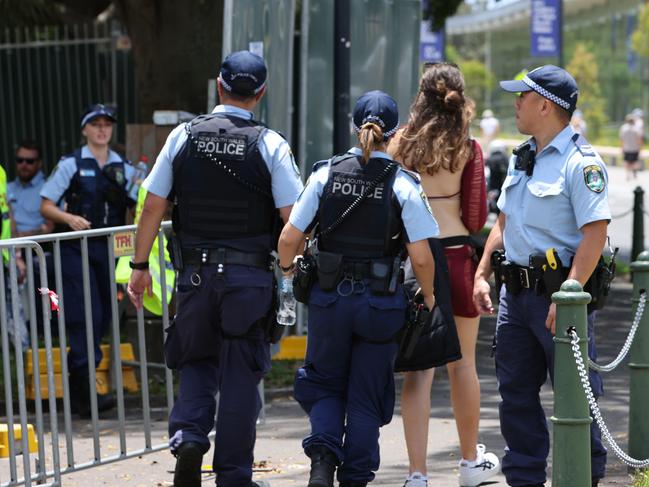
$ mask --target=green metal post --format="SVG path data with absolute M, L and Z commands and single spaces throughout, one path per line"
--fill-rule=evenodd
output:
M 590 424 L 592 420 L 589 413 L 589 406 L 580 381 L 568 333 L 569 327 L 574 327 L 579 337 L 579 347 L 587 367 L 587 330 L 586 307 L 592 297 L 584 291 L 580 283 L 575 280 L 568 280 L 562 284 L 560 291 L 553 294 L 552 301 L 557 304 L 555 348 L 554 383 L 554 414 L 551 419 L 553 423 L 553 446 L 552 487 L 591 487 Z
M 639 459 L 649 458 L 649 417 L 646 412 L 649 404 L 649 310 L 645 310 L 637 330 L 630 352 L 629 366 L 630 374 L 629 434 L 629 456 Z M 630 265 L 633 273 L 633 314 L 634 318 L 638 304 L 640 292 L 644 290 L 649 292 L 649 252 L 645 251 L 639 255 L 637 260 Z
M 631 260 L 635 261 L 640 253 L 645 250 L 644 243 L 644 191 L 640 185 L 634 191 L 633 223 L 632 249 L 631 256 Z

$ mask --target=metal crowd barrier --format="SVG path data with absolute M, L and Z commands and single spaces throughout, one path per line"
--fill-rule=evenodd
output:
M 0 423 L 7 422 L 8 458 L 0 458 L 0 487 L 41 485 L 60 486 L 62 475 L 168 448 L 166 436 L 162 437 L 163 442 L 155 444 L 152 434 L 148 368 L 161 366 L 148 362 L 145 338 L 145 323 L 143 309 L 137 311 L 138 359 L 128 364 L 139 366 L 141 391 L 144 448 L 128 448 L 125 424 L 125 401 L 122 379 L 122 362 L 120 348 L 120 323 L 116 285 L 111 285 L 110 297 L 112 320 L 110 331 L 112 378 L 117 401 L 117 426 L 119 437 L 119 454 L 106 454 L 106 449 L 102 449 L 96 393 L 95 356 L 93 342 L 93 332 L 88 252 L 88 239 L 107 238 L 109 263 L 116 263 L 115 236 L 127 232 L 134 232 L 136 226 L 119 227 L 53 234 L 29 238 L 13 239 L 0 241 L 0 250 L 8 251 L 9 287 L 5 287 L 5 268 L 0 264 L 0 307 L 1 349 L 6 420 L 0 417 Z M 62 278 L 61 241 L 80 240 L 85 319 L 89 365 L 92 444 L 92 459 L 86 460 L 75 454 L 75 441 L 70 400 L 70 387 L 68 379 L 65 307 L 76 304 L 65 301 Z M 25 366 L 19 334 L 14 332 L 12 345 L 9 340 L 5 289 L 10 289 L 13 318 L 19 316 L 19 295 L 16 249 L 23 249 L 26 266 L 26 281 L 28 300 L 29 331 L 35 396 L 33 413 L 28 411 L 26 393 Z M 34 280 L 34 254 L 39 266 L 39 288 L 48 288 L 52 283 L 59 298 L 58 329 L 63 395 L 61 415 L 56 398 L 50 304 L 49 295 L 41 295 L 47 388 L 48 412 L 42 409 L 39 345 L 36 314 L 36 299 L 37 291 Z M 170 224 L 165 222 L 158 235 L 163 332 L 169 325 L 163 241 L 163 232 Z M 46 257 L 41 245 L 49 242 L 53 246 L 54 280 L 48 282 Z M 166 409 L 170 412 L 174 397 L 172 372 L 165 368 Z M 33 423 L 38 444 L 36 453 L 30 453 L 28 426 Z M 110 282 L 115 284 L 115 265 L 109 265 Z M 15 378 L 12 378 L 11 354 L 15 359 Z M 19 425 L 21 438 L 18 442 L 14 430 Z M 18 420 L 14 417 L 17 398 Z M 8 460 L 9 466 L 7 479 L 5 465 Z

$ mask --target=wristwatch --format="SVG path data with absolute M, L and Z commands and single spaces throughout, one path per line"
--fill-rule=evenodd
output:
M 129 261 L 129 266 L 131 269 L 138 270 L 147 270 L 149 267 L 149 263 L 148 261 L 140 262 Z
M 287 273 L 291 271 L 295 266 L 294 262 L 292 262 L 289 266 L 285 267 L 278 263 L 278 265 L 282 272 Z

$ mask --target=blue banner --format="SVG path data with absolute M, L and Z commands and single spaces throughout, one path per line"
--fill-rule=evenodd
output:
M 420 43 L 419 56 L 421 62 L 441 62 L 445 60 L 445 33 L 443 29 L 433 32 L 430 28 L 430 21 L 422 21 L 420 25 Z
M 530 36 L 531 54 L 532 57 L 556 57 L 560 56 L 561 46 L 561 0 L 531 0 Z

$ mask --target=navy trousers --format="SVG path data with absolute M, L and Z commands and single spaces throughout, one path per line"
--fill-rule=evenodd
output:
M 502 460 L 502 469 L 508 484 L 514 486 L 545 483 L 547 460 L 550 448 L 550 441 L 545 414 L 541 405 L 539 393 L 548 376 L 553 380 L 554 364 L 554 344 L 552 334 L 545 326 L 549 305 L 545 297 L 536 295 L 534 290 L 525 289 L 516 296 L 510 293 L 504 287 L 501 291 L 496 334 L 496 372 L 502 401 L 499 407 L 501 430 L 507 445 L 505 456 Z M 600 430 L 593 420 L 591 431 L 592 479 L 599 479 L 605 476 L 606 450 L 602 443 Z M 594 312 L 588 316 L 588 345 L 589 355 L 593 360 L 597 357 L 594 339 Z M 603 393 L 602 381 L 598 373 L 590 371 L 590 383 L 596 398 Z
M 208 435 L 216 423 L 213 465 L 218 487 L 239 487 L 251 485 L 254 443 L 256 438 L 256 422 L 261 406 L 257 385 L 270 368 L 270 352 L 262 324 L 270 306 L 272 293 L 272 274 L 267 271 L 241 266 L 226 266 L 224 273 L 218 273 L 215 265 L 207 265 L 200 269 L 189 267 L 179 273 L 177 295 L 178 304 L 176 318 L 168 331 L 165 352 L 167 364 L 180 370 L 180 388 L 169 419 L 170 446 L 174 453 L 183 442 L 190 441 L 202 445 L 206 453 L 210 446 Z M 200 275 L 200 284 L 196 286 L 191 283 L 192 274 L 196 283 Z M 217 412 L 215 397 L 220 392 Z
M 295 398 L 310 417 L 311 433 L 302 443 L 307 456 L 314 446 L 324 446 L 333 452 L 339 459 L 338 480 L 342 482 L 371 482 L 379 465 L 379 428 L 391 421 L 395 398 L 393 366 L 398 346 L 392 339 L 404 323 L 406 300 L 401 287 L 394 296 L 373 296 L 369 290 L 341 297 L 336 291 L 324 293 L 316 283 L 310 297 L 307 351 L 304 366 L 297 371 L 295 383 Z
M 61 255 L 64 309 L 68 344 L 70 348 L 68 356 L 68 367 L 71 372 L 79 369 L 88 367 L 88 353 L 86 337 L 85 304 L 83 289 L 81 253 L 79 241 L 63 241 L 61 245 Z M 107 242 L 105 238 L 88 240 L 89 285 L 91 301 L 92 323 L 95 358 L 95 368 L 102 359 L 101 350 L 99 346 L 110 325 L 111 317 L 109 266 L 115 264 L 108 262 Z

